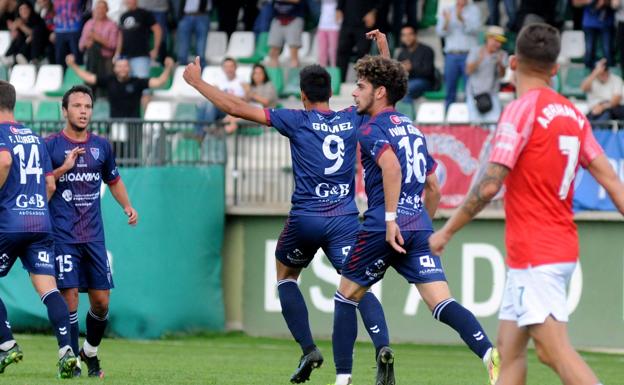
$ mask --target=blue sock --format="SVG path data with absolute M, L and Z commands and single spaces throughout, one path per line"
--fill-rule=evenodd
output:
M 14 340 L 11 329 L 10 324 L 8 320 L 8 314 L 5 305 L 0 298 L 0 344 L 9 341 Z
M 287 279 L 278 282 L 278 292 L 282 310 L 282 314 L 292 335 L 299 344 L 304 354 L 307 354 L 314 350 L 315 346 L 312 336 L 309 324 L 307 307 L 305 301 L 296 281 Z
M 86 340 L 91 346 L 95 347 L 99 346 L 104 335 L 105 330 L 108 323 L 108 313 L 103 316 L 99 316 L 94 313 L 92 309 L 89 309 L 86 319 Z
M 337 291 L 334 297 L 335 308 L 334 313 L 334 320 L 332 340 L 335 368 L 337 374 L 349 374 L 352 372 L 353 360 L 353 353 L 355 341 L 357 337 L 357 317 L 356 310 L 358 303 L 347 299 Z
M 54 289 L 42 295 L 41 299 L 47 308 L 49 320 L 53 327 L 58 343 L 60 349 L 66 346 L 71 346 L 71 338 L 68 306 L 58 290 L 59 289 Z
M 78 355 L 79 349 L 79 326 L 77 310 L 69 313 L 70 321 L 71 346 L 71 347 L 75 355 Z
M 453 297 L 441 302 L 434 308 L 433 313 L 434 318 L 448 325 L 458 332 L 461 338 L 474 353 L 482 359 L 488 350 L 492 345 L 487 335 L 478 321 L 472 313 L 454 300 Z
M 389 346 L 389 333 L 385 318 L 384 312 L 380 302 L 372 292 L 367 292 L 360 301 L 358 306 L 363 322 L 367 329 L 369 335 L 375 347 L 377 356 L 381 348 L 385 346 Z

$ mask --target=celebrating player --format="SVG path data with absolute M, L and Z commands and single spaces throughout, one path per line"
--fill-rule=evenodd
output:
M 110 289 L 114 287 L 105 245 L 100 203 L 100 189 L 102 181 L 108 185 L 111 193 L 128 217 L 128 224 L 134 226 L 138 219 L 137 211 L 132 207 L 124 184 L 119 175 L 113 151 L 108 141 L 87 131 L 92 114 L 93 98 L 90 88 L 81 85 L 73 87 L 64 94 L 61 107 L 67 123 L 61 132 L 45 139 L 51 160 L 57 189 L 50 202 L 50 210 L 54 223 L 54 228 L 57 283 L 69 307 L 71 324 L 71 345 L 76 351 L 79 345 L 78 302 L 78 290 L 88 290 L 90 309 L 86 317 L 86 339 L 80 353 L 80 358 L 87 363 L 89 377 L 104 377 L 97 354 L 108 320 Z M 74 375 L 79 376 L 81 371 L 79 364 Z
M 271 109 L 266 110 L 254 107 L 239 99 L 223 92 L 201 80 L 199 58 L 194 63 L 188 64 L 184 74 L 184 79 L 224 112 L 245 119 L 274 127 L 283 135 L 290 139 L 295 183 L 291 211 L 275 251 L 279 296 L 283 315 L 292 334 L 304 352 L 299 364 L 290 381 L 298 384 L 308 380 L 312 369 L 322 366 L 323 358 L 312 338 L 306 305 L 297 283 L 301 270 L 310 263 L 318 249 L 322 248 L 336 270 L 340 271 L 343 259 L 354 244 L 358 226 L 358 211 L 354 201 L 354 182 L 356 151 L 356 130 L 365 118 L 351 108 L 336 112 L 330 110 L 331 80 L 327 71 L 318 65 L 307 66 L 300 73 L 301 96 L 305 110 Z M 389 344 L 388 332 L 381 304 L 372 293 L 366 292 L 359 307 L 361 315 L 377 351 Z M 373 30 L 369 37 L 378 39 L 380 50 L 387 54 L 384 36 Z M 342 375 L 337 380 L 337 385 L 350 384 L 350 376 Z
M 491 383 L 495 384 L 498 367 L 498 354 L 492 346 L 485 332 L 472 313 L 455 301 L 451 296 L 439 257 L 431 253 L 427 240 L 432 232 L 432 219 L 440 198 L 438 182 L 434 172 L 436 164 L 428 153 L 424 135 L 412 124 L 410 119 L 394 110 L 394 104 L 406 95 L 407 75 L 399 62 L 385 58 L 368 56 L 358 61 L 355 67 L 358 76 L 357 87 L 353 93 L 358 112 L 371 115 L 369 122 L 360 128 L 358 134 L 365 174 L 365 185 L 368 198 L 368 209 L 364 215 L 363 225 L 357 236 L 356 247 L 350 251 L 343 265 L 341 282 L 335 297 L 334 328 L 333 337 L 334 357 L 337 373 L 343 373 L 352 367 L 354 341 L 357 335 L 356 308 L 370 286 L 382 279 L 389 266 L 393 267 L 410 283 L 414 284 L 435 318 L 456 330 L 472 351 L 480 357 L 489 369 Z M 385 346 L 377 355 L 377 385 L 394 385 L 394 352 Z
M 510 65 L 515 72 L 518 99 L 507 106 L 500 119 L 492 144 L 492 151 L 485 172 L 460 207 L 440 230 L 429 239 L 433 253 L 440 253 L 453 235 L 465 225 L 506 185 L 505 206 L 507 262 L 509 269 L 499 317 L 498 345 L 500 350 L 501 366 L 499 385 L 525 384 L 527 371 L 527 344 L 530 338 L 534 341 L 538 358 L 555 371 L 565 385 L 597 385 L 599 380 L 570 344 L 567 331 L 566 287 L 576 267 L 579 255 L 578 237 L 572 211 L 574 177 L 579 164 L 586 168 L 606 190 L 620 212 L 624 214 L 624 186 L 619 180 L 593 135 L 590 124 L 572 103 L 549 87 L 551 77 L 559 70 L 556 62 L 560 49 L 559 32 L 547 24 L 531 24 L 521 31 L 516 42 L 516 56 L 511 58 Z
M 14 122 L 13 112 L 16 101 L 16 92 L 12 85 L 4 81 L 0 81 L 0 123 L 0 154 L 0 277 L 5 277 L 18 257 L 30 275 L 33 285 L 47 308 L 49 318 L 55 332 L 59 348 L 58 377 L 71 379 L 77 360 L 71 347 L 69 330 L 70 324 L 68 308 L 57 288 L 54 276 L 54 247 L 48 202 L 55 189 L 55 185 L 48 153 L 42 139 L 29 128 Z M 9 364 L 22 360 L 23 354 L 12 335 L 4 303 L 0 299 L 0 374 Z

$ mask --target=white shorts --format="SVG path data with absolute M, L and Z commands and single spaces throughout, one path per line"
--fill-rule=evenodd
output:
M 524 269 L 509 269 L 499 316 L 499 320 L 516 321 L 519 327 L 543 323 L 550 314 L 559 322 L 568 322 L 567 296 L 566 288 L 578 263 L 561 263 L 559 264 L 550 264 Z

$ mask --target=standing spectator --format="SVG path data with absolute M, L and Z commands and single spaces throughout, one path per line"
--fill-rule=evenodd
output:
M 338 36 L 340 28 L 340 24 L 336 19 L 336 12 L 337 0 L 322 0 L 320 17 L 316 36 L 318 45 L 318 56 L 319 64 L 324 67 L 329 66 L 335 67 L 338 42 Z
M 418 21 L 417 12 L 418 0 L 393 0 L 392 6 L 393 6 L 392 28 L 392 32 L 394 36 L 394 42 L 398 44 L 402 28 L 405 24 L 413 26 L 416 30 L 418 27 Z M 406 19 L 404 22 L 404 14 Z
M 434 52 L 428 45 L 423 44 L 418 41 L 416 28 L 412 25 L 407 24 L 401 30 L 401 47 L 396 58 L 403 66 L 408 73 L 408 89 L 404 101 L 410 103 L 415 99 L 419 98 L 424 92 L 432 89 L 435 81 Z
M 585 58 L 584 63 L 587 68 L 594 68 L 596 55 L 595 49 L 596 47 L 596 40 L 600 39 L 602 43 L 602 54 L 607 60 L 607 65 L 611 66 L 615 65 L 612 53 L 612 39 L 614 20 L 614 12 L 609 0 L 575 0 L 575 6 L 584 6 L 583 21 L 582 23 L 585 36 Z
M 87 21 L 83 29 L 79 43 L 80 50 L 86 52 L 86 70 L 93 73 L 102 78 L 112 74 L 112 58 L 116 49 L 119 37 L 119 30 L 117 24 L 107 17 L 108 7 L 106 0 L 98 0 L 93 13 L 93 17 Z
M 338 5 L 336 11 L 336 19 L 342 23 L 339 35 L 337 58 L 337 64 L 340 69 L 343 83 L 345 81 L 350 59 L 355 47 L 355 56 L 356 60 L 364 56 L 370 51 L 371 41 L 366 38 L 366 32 L 374 28 L 377 23 L 377 16 L 378 10 L 387 4 L 388 0 L 338 0 Z
M 279 65 L 278 61 L 280 53 L 285 44 L 289 45 L 290 53 L 290 63 L 291 67 L 299 67 L 299 61 L 298 52 L 302 44 L 302 35 L 304 24 L 304 4 L 302 0 L 273 0 L 273 19 L 270 27 L 268 39 L 270 63 L 271 66 L 276 67 Z
M 119 35 L 120 38 L 117 47 L 115 56 L 123 56 L 129 60 L 132 76 L 140 78 L 149 78 L 150 60 L 156 60 L 162 36 L 162 31 L 151 13 L 137 6 L 137 0 L 125 0 L 127 11 L 121 15 L 120 22 L 121 33 Z M 153 41 L 154 47 L 150 51 L 150 35 L 152 32 L 154 37 Z
M 13 64 L 16 60 L 22 64 L 32 61 L 38 62 L 40 58 L 44 56 L 46 51 L 46 46 L 48 42 L 48 31 L 44 21 L 34 10 L 32 4 L 26 1 L 21 1 L 18 7 L 18 17 L 13 21 L 8 21 L 8 25 L 11 32 L 12 41 L 5 55 L 7 64 Z
M 500 0 L 487 0 L 489 15 L 486 23 L 489 25 L 500 25 L 500 15 L 499 6 Z M 507 14 L 508 20 L 506 26 L 508 30 L 513 30 L 515 26 L 516 8 L 516 0 L 503 0 L 505 10 Z
M 214 0 L 214 4 L 217 12 L 219 30 L 227 33 L 228 37 L 237 29 L 239 13 L 242 7 L 243 11 L 243 19 L 244 29 L 248 31 L 252 30 L 257 17 L 259 13 L 258 2 L 257 0 Z
M 619 53 L 620 61 L 620 65 L 622 70 L 621 73 L 624 74 L 624 1 L 620 0 L 611 0 L 611 5 L 615 12 L 616 32 L 616 37 L 617 49 Z
M 78 64 L 82 64 L 83 60 L 80 54 L 78 45 L 80 37 L 81 19 L 82 15 L 81 0 L 53 0 L 54 10 L 54 15 L 55 30 L 54 34 L 55 54 L 56 63 L 65 65 L 64 59 L 68 53 L 74 55 Z
M 161 42 L 159 46 L 159 53 L 157 59 L 160 63 L 163 63 L 166 56 L 168 55 L 167 50 L 167 41 L 169 32 L 167 16 L 169 9 L 169 0 L 139 0 L 139 7 L 148 11 L 151 12 L 154 18 L 160 27 L 162 32 Z
M 465 73 L 466 61 L 468 53 L 472 48 L 478 45 L 477 37 L 481 24 L 481 16 L 479 8 L 466 0 L 457 0 L 455 5 L 444 8 L 442 12 L 442 17 L 438 18 L 436 29 L 438 35 L 445 39 L 444 51 L 445 55 L 444 82 L 446 94 L 445 103 L 446 108 L 456 100 L 457 88 L 460 77 L 465 80 Z
M 46 44 L 46 51 L 45 55 L 49 63 L 56 63 L 54 45 L 55 45 L 54 24 L 54 7 L 51 0 L 37 0 L 35 4 L 35 9 L 44 21 L 46 25 L 48 32 L 48 44 Z
M 538 23 L 546 23 L 560 29 L 563 23 L 561 6 L 563 5 L 562 0 L 521 0 L 515 19 L 515 32 L 519 32 L 521 28 L 529 24 Z M 573 2 L 578 0 L 572 0 Z
M 468 108 L 470 122 L 496 123 L 502 110 L 498 92 L 500 88 L 500 79 L 504 76 L 507 60 L 507 53 L 501 49 L 503 43 L 507 41 L 505 37 L 503 28 L 496 26 L 489 26 L 486 33 L 486 41 L 484 46 L 472 48 L 467 58 L 466 73 L 468 77 L 466 89 L 466 101 Z
M 606 59 L 600 59 L 592 72 L 581 84 L 581 90 L 587 94 L 589 110 L 587 117 L 590 121 L 601 121 L 624 118 L 624 114 L 620 105 L 622 97 L 622 87 L 623 83 L 622 78 L 610 72 L 607 63 Z
M 177 59 L 179 64 L 186 65 L 188 62 L 190 44 L 193 34 L 195 37 L 196 47 L 195 51 L 203 66 L 205 65 L 205 54 L 207 37 L 210 27 L 210 20 L 209 11 L 211 7 L 211 0 L 183 0 L 182 17 L 178 24 L 177 37 Z
M 17 16 L 17 4 L 18 6 L 17 0 L 0 0 L 0 30 L 8 30 L 8 21 L 13 21 Z

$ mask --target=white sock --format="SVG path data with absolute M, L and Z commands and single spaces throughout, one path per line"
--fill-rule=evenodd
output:
M 336 379 L 335 385 L 347 385 L 351 384 L 351 374 L 337 374 Z
M 13 339 L 12 339 L 0 344 L 0 350 L 5 351 L 7 351 L 11 349 L 16 343 L 17 342 Z
M 482 359 L 485 366 L 487 367 L 488 363 L 489 363 L 492 352 L 492 348 L 489 348 L 486 352 Z
M 64 346 L 59 349 L 59 358 L 61 358 L 65 355 L 67 351 L 72 351 L 71 347 L 68 345 Z
M 83 346 L 83 350 L 86 356 L 89 357 L 93 357 L 97 356 L 98 347 L 96 345 L 95 347 L 91 345 L 85 340 Z

